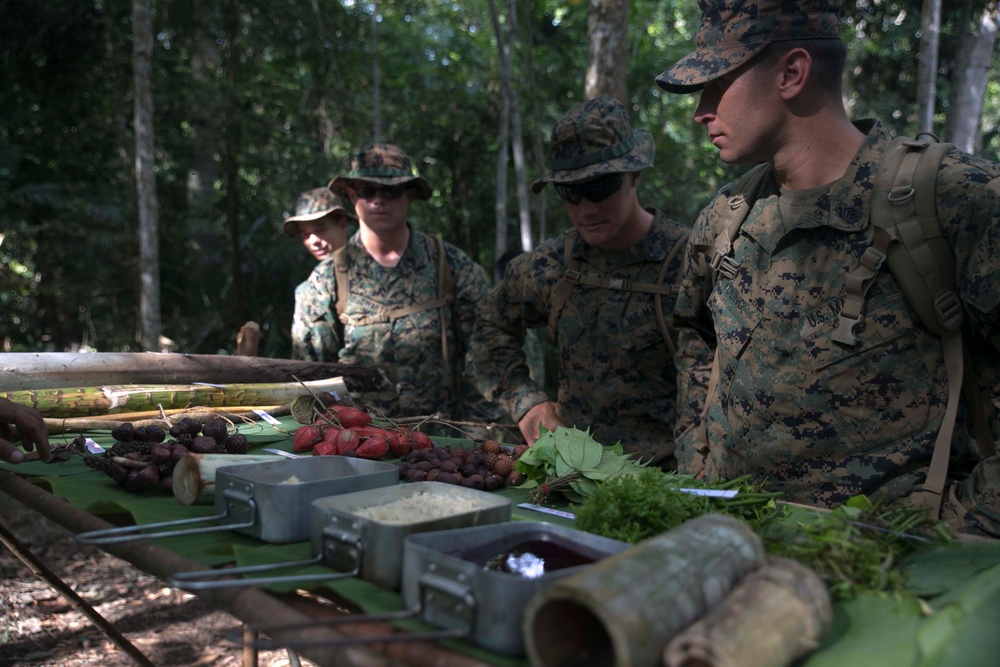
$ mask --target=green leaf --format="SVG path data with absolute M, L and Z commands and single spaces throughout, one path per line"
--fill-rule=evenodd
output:
M 581 431 L 560 426 L 556 428 L 554 435 L 555 445 L 557 452 L 572 469 L 579 470 L 586 470 L 595 468 L 601 463 L 604 447 L 590 436 L 589 431 Z
M 923 624 L 916 636 L 920 654 L 925 658 L 918 665 L 930 667 L 954 667 L 993 664 L 1000 653 L 1000 635 L 995 631 L 1000 625 L 1000 564 L 970 579 L 961 589 L 952 592 L 952 599 Z
M 583 477 L 570 481 L 569 486 L 583 497 L 590 497 L 596 494 L 598 487 L 594 481 Z

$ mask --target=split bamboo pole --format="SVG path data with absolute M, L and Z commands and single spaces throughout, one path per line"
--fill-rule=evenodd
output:
M 236 406 L 289 403 L 298 396 L 328 392 L 344 396 L 348 393 L 341 377 L 321 381 L 252 384 L 206 385 L 110 385 L 90 387 L 70 387 L 34 390 L 0 391 L 0 397 L 38 409 L 44 417 L 54 418 L 96 415 L 112 415 L 118 413 L 164 409 L 180 409 L 192 407 L 232 407 Z

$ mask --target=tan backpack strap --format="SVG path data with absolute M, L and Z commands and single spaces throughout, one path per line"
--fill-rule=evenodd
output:
M 557 340 L 559 319 L 574 286 L 578 283 L 581 276 L 579 269 L 579 264 L 572 255 L 573 243 L 577 233 L 574 229 L 566 234 L 564 249 L 564 265 L 566 269 L 563 275 L 557 282 L 553 290 L 549 313 L 548 330 L 551 341 Z
M 955 261 L 953 252 L 944 236 L 937 215 L 936 180 L 941 161 L 952 145 L 898 137 L 891 141 L 881 161 L 874 191 L 870 221 L 878 228 L 884 228 L 893 241 L 885 253 L 891 270 L 902 291 L 929 331 L 940 336 L 948 383 L 948 399 L 935 442 L 929 469 L 922 490 L 914 496 L 914 501 L 925 507 L 934 519 L 939 516 L 946 485 L 955 427 L 962 391 L 971 385 L 965 381 L 966 356 L 963 350 L 961 330 L 964 314 L 955 286 Z M 974 408 L 975 398 L 969 404 Z
M 722 219 L 720 232 L 713 244 L 692 244 L 693 250 L 709 255 L 711 267 L 716 274 L 721 274 L 730 279 L 735 279 L 739 266 L 730 255 L 735 241 L 743 224 L 750 212 L 764 182 L 770 173 L 770 164 L 764 163 L 753 168 L 743 175 L 734 185 L 728 198 L 717 197 L 713 205 L 712 217 Z
M 347 244 L 338 249 L 333 253 L 332 260 L 334 264 L 337 293 L 336 309 L 338 320 L 343 323 L 346 323 L 346 310 L 350 292 L 349 277 L 349 265 L 347 257 Z
M 671 357 L 676 357 L 676 348 L 670 330 L 663 312 L 661 293 L 655 293 L 654 298 L 654 310 L 657 322 Z M 661 265 L 656 281 L 657 285 L 662 285 L 670 265 L 677 256 L 687 244 L 690 234 L 689 229 L 674 243 Z M 675 290 L 673 295 L 679 294 L 680 285 L 671 285 Z

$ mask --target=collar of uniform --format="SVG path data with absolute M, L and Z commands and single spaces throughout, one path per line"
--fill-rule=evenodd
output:
M 741 232 L 752 238 L 769 252 L 773 252 L 782 238 L 794 229 L 806 229 L 827 226 L 847 232 L 861 231 L 867 225 L 871 194 L 879 161 L 890 139 L 879 121 L 870 119 L 853 122 L 855 126 L 866 134 L 866 138 L 840 179 L 833 183 L 825 194 L 817 197 L 817 206 L 791 221 L 782 221 L 782 225 L 776 225 L 772 216 L 751 215 L 743 226 Z M 763 185 L 757 199 L 760 206 L 769 205 L 765 200 L 778 194 L 772 175 Z
M 424 233 L 414 228 L 407 222 L 410 232 L 408 245 L 398 263 L 392 270 L 409 270 L 413 268 L 420 268 L 428 264 L 433 263 L 435 258 L 431 246 L 430 238 Z M 370 264 L 368 273 L 379 267 L 384 270 L 389 267 L 382 267 L 371 256 L 364 247 L 360 237 L 360 231 L 352 235 L 348 242 L 349 251 L 348 256 L 353 267 L 356 263 L 360 268 Z
M 873 119 L 865 119 L 852 123 L 860 130 L 866 134 L 866 138 L 848 167 L 843 177 L 833 185 L 830 191 L 830 206 L 827 224 L 834 228 L 846 231 L 861 231 L 867 224 L 878 165 L 890 141 L 890 137 L 880 122 Z
M 579 260 L 593 264 L 592 253 L 599 252 L 602 257 L 615 257 L 612 263 L 618 266 L 627 266 L 635 263 L 646 262 L 662 262 L 670 249 L 670 241 L 667 231 L 667 218 L 659 209 L 648 208 L 644 209 L 654 214 L 654 219 L 648 231 L 639 241 L 628 248 L 618 251 L 606 251 L 592 247 L 584 241 L 581 235 L 577 232 L 572 249 L 572 256 Z

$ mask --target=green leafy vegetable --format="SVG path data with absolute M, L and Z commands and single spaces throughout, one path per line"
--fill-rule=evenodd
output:
M 628 542 L 635 543 L 666 531 L 688 520 L 707 513 L 727 513 L 744 521 L 754 528 L 760 526 L 777 513 L 776 497 L 780 494 L 763 492 L 746 477 L 723 484 L 708 484 L 678 473 L 666 473 L 656 468 L 646 468 L 633 475 L 611 477 L 593 494 L 587 498 L 576 512 L 577 527 L 586 531 Z M 737 495 L 730 498 L 702 496 L 680 490 L 687 489 L 737 490 Z
M 515 467 L 527 480 L 523 486 L 532 490 L 531 498 L 537 505 L 551 501 L 551 495 L 558 493 L 571 503 L 580 503 L 595 493 L 603 482 L 613 476 L 625 473 L 634 473 L 644 469 L 646 465 L 624 454 L 620 443 L 610 446 L 605 446 L 593 439 L 588 431 L 559 426 L 553 432 L 541 427 L 541 435 L 535 442 L 516 462 Z
M 773 530 L 763 531 L 767 553 L 796 559 L 811 568 L 828 581 L 833 599 L 848 600 L 862 590 L 905 593 L 905 576 L 897 566 L 900 556 L 945 543 L 950 539 L 947 524 L 930 519 L 925 508 L 910 506 L 884 507 L 863 496 L 857 496 L 828 513 L 818 513 L 792 527 L 775 525 Z

